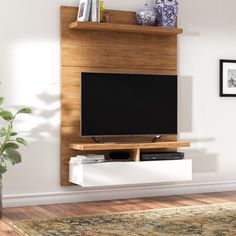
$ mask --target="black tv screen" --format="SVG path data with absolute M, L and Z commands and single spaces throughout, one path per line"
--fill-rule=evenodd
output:
M 177 76 L 167 75 L 122 74 L 102 73 L 82 73 L 81 78 L 81 136 L 91 136 L 89 137 L 100 136 L 141 135 L 152 135 L 177 134 Z

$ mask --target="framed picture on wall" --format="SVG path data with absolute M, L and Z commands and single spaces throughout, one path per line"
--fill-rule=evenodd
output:
M 236 97 L 236 60 L 220 60 L 220 96 L 223 97 Z

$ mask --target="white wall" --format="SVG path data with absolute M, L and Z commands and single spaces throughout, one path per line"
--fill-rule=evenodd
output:
M 123 197 L 142 196 L 204 191 L 211 189 L 211 182 L 215 187 L 211 190 L 221 190 L 217 187 L 219 183 L 222 190 L 229 189 L 236 189 L 236 177 L 235 164 L 236 152 L 235 145 L 236 121 L 235 98 L 219 98 L 218 93 L 218 62 L 220 58 L 236 59 L 236 16 L 235 12 L 236 4 L 235 0 L 187 0 L 180 0 L 179 26 L 184 28 L 185 32 L 179 39 L 179 74 L 181 78 L 180 83 L 179 122 L 180 138 L 192 141 L 192 148 L 186 152 L 189 157 L 193 159 L 194 171 L 194 182 L 181 185 L 174 185 L 151 187 L 152 191 L 147 186 L 138 191 L 133 188 L 120 188 L 113 191 L 99 190 L 84 190 L 78 194 L 79 187 L 60 188 L 60 155 L 59 151 L 60 115 L 60 36 L 59 6 L 64 5 L 70 5 L 77 6 L 78 1 L 72 0 L 39 0 L 2 0 L 0 10 L 0 79 L 2 83 L 0 91 L 7 99 L 7 105 L 15 107 L 22 106 L 28 106 L 33 108 L 34 112 L 33 116 L 22 116 L 16 128 L 25 132 L 30 142 L 29 148 L 23 148 L 23 163 L 13 168 L 9 166 L 9 171 L 4 177 L 4 183 L 5 205 L 22 205 L 30 203 L 39 203 L 67 201 L 79 201 Z M 106 9 L 136 10 L 144 6 L 145 0 L 105 0 Z
M 236 98 L 219 98 L 219 59 L 223 58 L 230 59 L 236 59 L 236 25 L 235 27 L 236 17 L 235 12 L 236 2 L 233 0 L 220 1 L 220 0 L 199 1 L 189 0 L 187 1 L 181 1 L 181 8 L 179 18 L 179 24 L 185 29 L 185 33 L 180 37 L 179 50 L 179 75 L 183 78 L 180 98 L 180 125 L 181 137 L 185 137 L 193 141 L 192 149 L 188 153 L 193 158 L 194 176 L 195 181 L 213 181 L 236 180 L 235 161 L 236 154 L 235 143 L 236 124 L 235 126 L 236 112 L 234 108 L 236 104 Z

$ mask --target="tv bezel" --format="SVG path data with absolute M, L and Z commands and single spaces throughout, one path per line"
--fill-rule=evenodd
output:
M 154 74 L 132 73 L 127 73 L 109 72 L 81 72 L 80 81 L 80 136 L 83 137 L 91 138 L 96 137 L 138 137 L 157 137 L 167 135 L 178 135 L 178 83 L 178 75 L 162 74 Z M 177 128 L 177 132 L 175 133 L 169 133 L 155 134 L 157 133 L 149 134 L 129 134 L 117 135 L 119 134 L 111 135 L 83 135 L 82 132 L 82 109 L 82 75 L 87 73 L 92 74 L 109 74 L 128 75 L 137 75 L 160 76 L 174 76 L 176 77 L 177 85 L 177 98 L 176 102 L 177 112 L 176 122 Z

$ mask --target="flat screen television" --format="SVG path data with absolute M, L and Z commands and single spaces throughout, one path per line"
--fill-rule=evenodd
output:
M 156 75 L 134 74 L 95 73 L 81 73 L 81 136 L 97 137 L 98 136 L 116 136 L 139 135 L 152 135 L 152 136 L 168 134 L 177 134 L 177 76 L 169 75 Z

